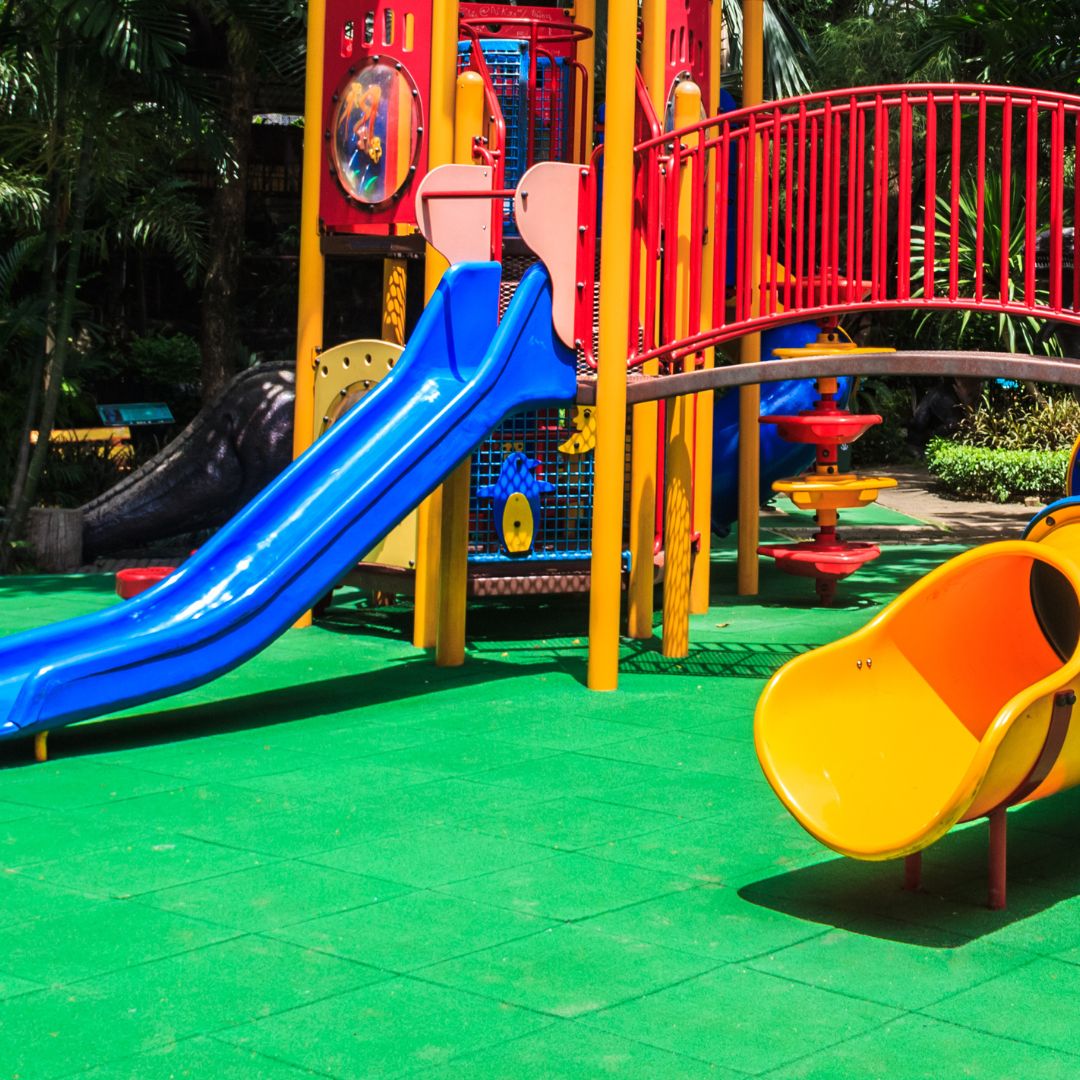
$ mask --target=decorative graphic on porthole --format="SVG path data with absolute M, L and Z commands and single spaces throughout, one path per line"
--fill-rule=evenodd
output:
M 343 90 L 336 96 L 337 104 L 331 136 L 331 158 L 334 171 L 346 194 L 357 203 L 373 209 L 381 207 L 401 193 L 412 176 L 422 133 L 422 114 L 418 95 L 412 79 L 402 65 L 373 58 L 365 66 L 351 75 Z

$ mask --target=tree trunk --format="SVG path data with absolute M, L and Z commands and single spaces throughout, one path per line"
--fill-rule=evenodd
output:
M 26 483 L 31 449 L 31 433 L 36 423 L 47 366 L 54 346 L 54 331 L 56 323 L 57 281 L 57 263 L 59 240 L 60 200 L 58 193 L 54 191 L 48 207 L 42 280 L 44 302 L 45 335 L 30 371 L 25 408 L 2 534 L 0 538 L 0 570 L 6 572 L 10 565 L 11 545 L 16 535 L 16 515 Z
M 71 215 L 71 236 L 67 253 L 63 289 L 60 295 L 54 345 L 47 370 L 37 441 L 30 455 L 25 480 L 7 524 L 9 537 L 14 540 L 22 536 L 28 511 L 36 499 L 38 485 L 50 450 L 50 440 L 70 349 L 85 224 L 90 191 L 91 135 L 84 133 L 77 169 Z
M 41 570 L 51 573 L 65 573 L 78 569 L 82 564 L 83 513 L 81 508 L 65 509 L 51 508 L 31 508 L 28 518 L 27 539 L 34 563 Z
M 242 350 L 238 316 L 238 298 L 244 249 L 246 217 L 246 190 L 251 147 L 256 85 L 256 54 L 246 30 L 233 26 L 227 30 L 229 67 L 225 128 L 234 158 L 218 177 L 211 205 L 209 228 L 212 244 L 203 291 L 201 309 L 202 401 L 209 404 L 237 371 Z

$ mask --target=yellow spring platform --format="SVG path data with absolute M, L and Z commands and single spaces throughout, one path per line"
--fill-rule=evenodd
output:
M 775 481 L 772 485 L 773 490 L 787 496 L 798 509 L 815 510 L 830 510 L 853 509 L 875 502 L 881 490 L 895 487 L 898 482 L 892 477 L 863 477 L 852 474 L 831 475 L 808 473 L 795 478 Z

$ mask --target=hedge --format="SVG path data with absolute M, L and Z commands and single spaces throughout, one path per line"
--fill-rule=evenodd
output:
M 1020 501 L 1031 495 L 1047 501 L 1064 496 L 1065 477 L 1070 451 L 1009 450 L 970 446 L 935 437 L 927 446 L 927 463 L 930 471 L 948 491 L 963 497 L 989 499 L 999 502 Z

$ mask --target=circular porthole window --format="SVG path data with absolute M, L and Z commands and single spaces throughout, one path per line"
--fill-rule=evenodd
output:
M 336 176 L 347 196 L 356 203 L 371 209 L 381 208 L 401 194 L 411 178 L 419 151 L 422 131 L 422 112 L 415 84 L 403 66 L 374 58 L 353 74 L 337 96 L 331 132 L 331 161 Z

